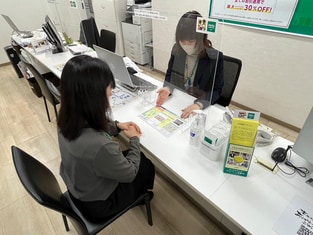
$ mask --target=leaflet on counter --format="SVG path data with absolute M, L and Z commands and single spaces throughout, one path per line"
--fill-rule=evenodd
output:
M 155 129 L 165 136 L 168 137 L 175 133 L 175 132 L 181 128 L 186 124 L 185 120 L 181 118 L 177 115 L 167 109 L 163 107 L 154 107 L 150 109 L 139 115 L 140 118 L 142 119 Z

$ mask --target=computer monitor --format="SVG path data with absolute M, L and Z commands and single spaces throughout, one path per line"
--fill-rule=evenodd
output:
M 66 50 L 63 44 L 63 41 L 58 32 L 55 26 L 49 16 L 46 16 L 45 18 L 45 22 L 42 26 L 43 29 L 47 36 L 47 40 L 56 48 L 53 48 L 52 52 L 55 53 L 63 52 Z
M 292 150 L 298 155 L 302 158 L 313 164 L 313 142 L 312 144 L 313 136 L 313 106 L 300 132 L 293 146 Z M 311 173 L 311 177 L 313 176 Z

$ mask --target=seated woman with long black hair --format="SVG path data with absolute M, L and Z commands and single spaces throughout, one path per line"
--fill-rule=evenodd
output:
M 133 122 L 120 122 L 112 120 L 109 99 L 115 86 L 114 78 L 107 64 L 99 59 L 84 55 L 74 57 L 67 62 L 63 69 L 60 86 L 61 98 L 61 105 L 58 120 L 58 136 L 61 158 L 60 173 L 70 193 L 72 200 L 85 216 L 91 219 L 99 220 L 116 213 L 134 201 L 142 193 L 153 188 L 155 173 L 154 165 L 143 154 L 140 150 L 139 138 L 141 134 L 140 127 Z M 129 149 L 123 153 L 119 143 L 110 137 L 116 135 L 122 130 L 129 139 Z M 149 197 L 153 196 L 152 190 Z

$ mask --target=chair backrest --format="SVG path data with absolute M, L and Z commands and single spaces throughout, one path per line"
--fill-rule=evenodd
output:
M 215 102 L 225 107 L 229 105 L 231 101 L 232 97 L 238 81 L 241 70 L 242 64 L 241 60 L 239 59 L 224 55 L 224 86 L 220 98 Z
M 129 210 L 140 203 L 145 200 L 148 219 L 148 223 L 152 226 L 152 218 L 150 204 L 150 196 L 148 192 L 141 195 L 136 199 L 136 201 L 129 205 L 119 212 L 103 221 L 98 223 L 92 222 L 84 217 L 72 201 L 69 195 L 68 191 L 63 194 L 57 181 L 53 173 L 44 165 L 36 159 L 16 146 L 12 146 L 11 148 L 14 165 L 19 178 L 27 192 L 40 204 L 48 208 L 62 213 L 63 218 L 67 231 L 68 229 L 65 215 L 69 218 L 78 233 L 83 235 L 88 234 L 96 234 Z
M 80 40 L 88 46 L 93 48 L 93 44 L 98 45 L 99 45 L 99 38 L 100 38 L 98 29 L 94 18 L 92 17 L 89 18 L 81 21 L 81 36 Z
M 32 67 L 34 66 L 28 62 L 24 59 L 22 57 L 22 60 L 26 66 L 30 71 L 34 77 L 38 84 L 41 90 L 42 94 L 51 104 L 55 105 L 59 103 L 59 102 L 53 95 L 49 89 L 46 82 L 44 77 L 38 72 L 36 68 Z
M 49 90 L 59 103 L 61 102 L 61 95 L 59 89 L 58 91 L 58 87 L 57 89 L 52 82 L 46 79 L 45 81 L 47 86 Z
M 41 205 L 51 209 L 59 212 L 69 217 L 75 228 L 79 228 L 78 231 L 85 231 L 82 233 L 86 233 L 87 230 L 84 226 L 84 224 L 79 217 L 72 209 L 64 196 L 56 179 L 52 172 L 44 165 L 33 157 L 22 150 L 15 146 L 12 146 L 11 148 L 14 165 L 18 176 L 24 187 L 29 194 Z
M 115 52 L 116 48 L 116 34 L 113 32 L 108 30 L 102 29 L 100 33 L 99 46 L 112 52 Z

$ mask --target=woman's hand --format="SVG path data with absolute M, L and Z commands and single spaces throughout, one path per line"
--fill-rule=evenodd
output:
M 181 117 L 184 118 L 184 119 L 189 117 L 193 110 L 199 110 L 201 109 L 199 105 L 197 104 L 193 104 L 184 109 L 182 111 Z
M 134 137 L 135 136 L 139 138 L 141 136 L 141 132 L 138 132 L 138 131 L 135 126 L 129 126 L 128 129 L 123 130 L 123 131 L 128 138 Z
M 158 95 L 157 101 L 156 102 L 156 106 L 158 106 L 158 107 L 165 103 L 165 102 L 168 98 L 170 94 L 170 91 L 168 87 L 164 87 L 162 88 L 161 88 L 157 91 Z
M 141 134 L 141 130 L 140 128 L 136 123 L 132 122 L 119 122 L 118 124 L 118 128 L 120 128 L 126 135 L 126 136 L 130 138 L 131 137 L 135 136 L 140 137 L 142 133 Z

